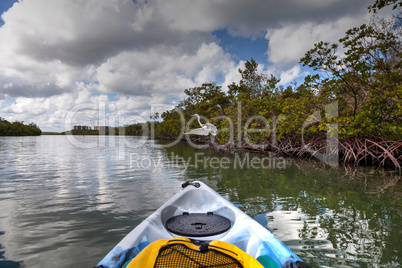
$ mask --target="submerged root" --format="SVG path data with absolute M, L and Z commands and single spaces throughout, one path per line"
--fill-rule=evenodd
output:
M 281 140 L 272 142 L 268 141 L 254 145 L 230 146 L 224 146 L 224 150 L 237 150 L 265 154 L 275 154 L 293 157 L 311 157 L 320 154 L 326 155 L 328 157 L 337 156 L 340 162 L 348 163 L 358 165 L 377 166 L 387 168 L 394 168 L 401 176 L 402 164 L 402 141 L 395 141 L 383 140 L 379 138 L 367 139 L 361 140 L 357 139 L 350 141 L 342 141 L 335 139 L 329 142 L 323 138 L 312 139 L 304 143 L 295 142 L 295 139 L 285 138 Z

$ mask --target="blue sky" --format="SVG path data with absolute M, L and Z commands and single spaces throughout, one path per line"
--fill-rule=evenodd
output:
M 0 14 L 2 14 L 10 8 L 16 1 L 14 0 L 3 0 L 1 1 L 0 2 Z M 0 20 L 0 26 L 2 26 L 4 24 L 3 20 Z
M 237 36 L 233 36 L 229 33 L 227 29 L 219 30 L 213 32 L 224 51 L 232 55 L 236 61 L 245 60 L 249 60 L 252 58 L 260 63 L 264 64 L 268 64 L 267 59 L 268 40 L 264 38 L 264 36 L 247 37 Z
M 299 59 L 318 41 L 336 42 L 348 28 L 361 25 L 369 16 L 366 8 L 373 1 L 365 0 L 336 0 L 330 1 L 314 0 L 296 1 L 252 0 L 247 2 L 242 0 L 212 0 L 194 1 L 190 6 L 187 0 L 140 0 L 135 2 L 119 0 L 100 1 L 96 0 L 26 0 L 19 2 L 8 0 L 0 0 L 0 10 L 3 19 L 0 24 L 0 116 L 12 121 L 36 122 L 45 131 L 63 131 L 69 127 L 65 119 L 68 113 L 79 105 L 106 103 L 117 108 L 107 112 L 117 117 L 137 116 L 147 119 L 153 104 L 172 106 L 184 97 L 184 89 L 198 86 L 205 82 L 216 82 L 224 87 L 240 80 L 238 69 L 243 67 L 244 61 L 254 59 L 259 63 L 262 72 L 275 75 L 285 85 L 293 81 L 302 82 L 305 75 L 312 71 L 300 66 Z M 84 110 L 77 113 L 74 124 L 91 125 L 97 120 L 96 112 Z

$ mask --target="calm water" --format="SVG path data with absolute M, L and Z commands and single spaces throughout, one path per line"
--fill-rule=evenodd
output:
M 299 256 L 314 267 L 394 267 L 402 265 L 401 235 L 402 191 L 401 181 L 394 174 L 367 168 L 356 169 L 348 167 L 330 168 L 316 161 L 270 159 L 270 163 L 264 161 L 265 168 L 245 167 L 253 156 L 241 155 L 236 159 L 233 155 L 194 149 L 183 143 L 170 148 L 159 142 L 147 141 L 139 148 L 134 148 L 139 142 L 138 138 L 130 137 L 118 139 L 117 137 L 75 136 L 82 144 L 98 143 L 92 148 L 81 148 L 72 144 L 65 136 L 43 136 L 39 137 L 0 137 L 0 267 L 92 267 L 117 243 L 131 230 L 179 190 L 182 182 L 188 180 L 202 180 L 269 229 Z M 211 159 L 224 159 L 224 163 L 207 162 Z M 244 167 L 232 165 L 239 159 Z

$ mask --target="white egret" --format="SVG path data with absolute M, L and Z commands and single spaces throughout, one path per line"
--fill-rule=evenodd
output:
M 196 116 L 201 127 L 201 128 L 194 129 L 189 131 L 189 132 L 183 134 L 190 134 L 207 136 L 209 134 L 216 136 L 217 132 L 217 128 L 212 124 L 210 123 L 202 124 L 200 121 L 200 116 L 197 114 L 195 114 L 191 116 Z

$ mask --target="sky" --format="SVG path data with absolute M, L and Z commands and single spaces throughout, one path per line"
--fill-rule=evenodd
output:
M 203 82 L 215 82 L 225 90 L 229 84 L 240 81 L 239 68 L 243 68 L 244 62 L 252 58 L 258 62 L 261 72 L 272 74 L 281 79 L 282 86 L 294 81 L 300 84 L 305 76 L 313 71 L 299 65 L 300 58 L 319 41 L 336 42 L 350 28 L 361 25 L 369 19 L 368 6 L 375 1 L 365 0 L 200 0 L 194 1 L 177 0 L 0 0 L 0 117 L 13 121 L 35 122 L 43 131 L 68 131 L 72 125 L 121 125 L 148 119 L 151 112 L 174 106 L 185 97 L 184 89 L 200 86 Z

